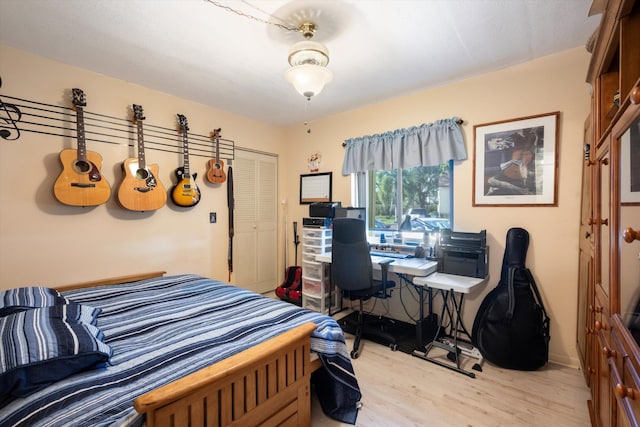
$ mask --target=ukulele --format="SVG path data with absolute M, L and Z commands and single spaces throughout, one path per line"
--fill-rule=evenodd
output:
M 77 149 L 66 149 L 60 152 L 60 159 L 63 169 L 54 184 L 54 194 L 57 200 L 64 204 L 75 206 L 95 206 L 105 203 L 110 197 L 111 192 L 110 185 L 101 173 L 102 157 L 98 153 L 86 150 L 83 107 L 87 105 L 84 91 L 74 88 L 72 92 L 73 103 L 77 118 Z
M 211 132 L 211 138 L 216 144 L 216 156 L 214 159 L 210 159 L 207 164 L 208 164 L 209 169 L 206 176 L 208 181 L 214 184 L 219 184 L 223 183 L 226 179 L 226 175 L 224 171 L 224 162 L 220 158 L 219 143 L 221 127 Z
M 137 127 L 137 158 L 129 158 L 124 161 L 122 165 L 122 169 L 124 177 L 118 191 L 118 199 L 120 203 L 124 208 L 135 211 L 145 211 L 156 210 L 165 205 L 167 197 L 166 191 L 162 183 L 157 179 L 158 173 L 158 164 L 147 165 L 145 159 L 145 155 L 143 131 L 143 121 L 144 118 L 142 106 L 133 104 L 133 110 L 134 114 L 133 121 Z
M 187 134 L 188 128 L 187 120 L 184 115 L 178 114 L 179 128 L 182 134 L 183 144 L 183 166 L 177 168 L 175 172 L 178 183 L 173 187 L 171 195 L 172 200 L 177 206 L 186 207 L 191 207 L 196 205 L 200 200 L 201 193 L 195 182 L 198 173 L 190 174 L 189 167 L 188 140 Z

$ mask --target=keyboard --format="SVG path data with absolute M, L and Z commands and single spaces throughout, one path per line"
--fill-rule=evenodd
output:
M 395 252 L 387 251 L 370 251 L 370 254 L 373 256 L 398 259 L 404 259 L 412 257 L 412 255 Z

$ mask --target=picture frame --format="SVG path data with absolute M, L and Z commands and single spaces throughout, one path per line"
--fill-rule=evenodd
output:
M 323 172 L 325 173 L 304 174 L 300 175 L 300 204 L 309 204 L 317 202 L 332 202 L 332 172 Z
M 640 159 L 640 117 L 638 117 L 624 133 L 620 138 L 620 173 L 621 177 L 620 184 L 620 201 L 622 205 L 632 206 L 636 206 L 640 205 L 640 170 L 637 166 Z
M 482 124 L 474 126 L 473 200 L 471 206 L 491 206 L 495 207 L 506 206 L 557 206 L 559 112 L 542 114 Z

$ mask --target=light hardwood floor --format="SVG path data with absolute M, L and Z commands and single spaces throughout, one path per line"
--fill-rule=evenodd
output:
M 363 340 L 364 347 L 359 358 L 352 361 L 363 396 L 356 426 L 364 427 L 425 426 L 429 427 L 486 426 L 522 426 L 551 427 L 590 426 L 587 404 L 589 394 L 582 372 L 577 369 L 551 364 L 537 371 L 527 372 L 502 369 L 485 362 L 482 372 L 477 372 L 474 379 L 418 358 L 399 352 L 393 352 L 387 347 Z M 312 401 L 312 427 L 332 427 L 349 425 L 336 422 L 323 414 L 317 399 L 314 395 Z M 346 334 L 349 350 L 352 346 L 352 337 Z M 466 369 L 471 369 L 472 360 L 468 359 L 469 363 L 462 366 Z

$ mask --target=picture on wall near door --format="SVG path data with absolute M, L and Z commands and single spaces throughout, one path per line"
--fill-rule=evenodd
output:
M 324 172 L 326 173 L 306 174 L 300 175 L 300 204 L 310 204 L 316 202 L 328 202 L 332 201 L 332 172 Z
M 558 167 L 557 163 L 558 143 L 558 126 L 559 112 L 543 114 L 477 125 L 474 125 L 473 206 L 557 206 L 557 185 Z

